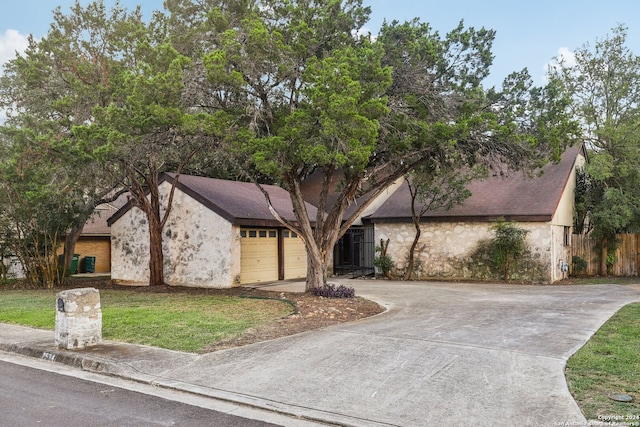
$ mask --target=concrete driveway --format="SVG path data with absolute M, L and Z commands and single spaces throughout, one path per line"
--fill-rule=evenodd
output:
M 575 286 L 537 286 L 437 283 L 343 280 L 345 284 L 356 287 L 357 294 L 379 301 L 390 309 L 384 314 L 358 322 L 258 344 L 204 355 L 193 362 L 168 374 L 173 379 L 207 389 L 215 385 L 216 392 L 281 411 L 301 414 L 343 425 L 366 426 L 515 426 L 548 426 L 585 422 L 584 418 L 568 391 L 563 372 L 566 361 L 612 315 L 625 304 L 640 300 L 640 290 L 632 287 L 609 285 Z

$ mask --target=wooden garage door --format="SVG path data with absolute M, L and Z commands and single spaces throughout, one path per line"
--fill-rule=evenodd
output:
M 305 247 L 303 240 L 294 233 L 288 230 L 283 230 L 284 254 L 284 278 L 287 279 L 306 278 L 307 272 L 307 257 Z
M 277 230 L 271 229 L 241 229 L 241 269 L 240 280 L 241 284 L 264 282 L 278 280 L 278 245 Z

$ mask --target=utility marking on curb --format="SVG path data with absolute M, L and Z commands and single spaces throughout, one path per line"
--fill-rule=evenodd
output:
M 42 355 L 42 359 L 47 360 L 55 363 L 56 355 L 48 352 L 44 352 Z

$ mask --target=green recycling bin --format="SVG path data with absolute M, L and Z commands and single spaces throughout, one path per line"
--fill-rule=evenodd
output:
M 84 273 L 94 273 L 95 271 L 95 267 L 96 257 L 92 256 L 86 256 L 82 259 L 82 263 L 81 270 Z
M 79 261 L 80 255 L 78 254 L 74 254 L 72 258 L 69 274 L 76 274 L 80 271 L 78 269 L 79 267 Z M 62 266 L 64 262 L 64 256 L 62 253 L 58 258 L 58 262 L 60 266 Z
M 80 255 L 78 254 L 74 254 L 72 258 L 72 260 L 70 270 L 70 274 L 78 274 L 79 270 L 79 261 Z

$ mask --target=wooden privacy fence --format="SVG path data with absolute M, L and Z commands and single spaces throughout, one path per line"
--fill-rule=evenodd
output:
M 616 257 L 615 262 L 610 270 L 610 274 L 617 276 L 638 276 L 638 259 L 640 251 L 640 241 L 639 234 L 622 234 L 616 236 L 619 242 L 619 246 L 615 253 Z M 586 263 L 586 271 L 574 272 L 579 274 L 596 275 L 600 274 L 600 248 L 596 241 L 588 235 L 580 235 L 574 234 L 572 237 L 572 257 L 581 257 Z

